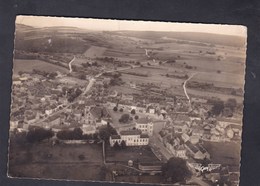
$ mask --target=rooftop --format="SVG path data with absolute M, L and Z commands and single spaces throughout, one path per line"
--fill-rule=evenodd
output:
M 113 135 L 112 134 L 111 139 L 121 139 L 121 136 L 119 135 Z
M 145 118 L 139 118 L 136 123 L 139 124 L 147 124 L 151 122 L 151 119 Z
M 120 134 L 123 135 L 141 135 L 141 131 L 139 130 L 128 130 L 126 131 L 121 131 Z
M 142 134 L 141 133 L 140 138 L 149 138 L 148 134 Z
M 199 151 L 197 147 L 196 149 L 196 145 L 195 147 L 190 141 L 188 141 L 185 143 L 187 146 L 194 154 L 198 152 Z

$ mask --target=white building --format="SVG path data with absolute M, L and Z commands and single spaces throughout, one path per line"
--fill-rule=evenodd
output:
M 121 130 L 120 135 L 114 135 L 110 136 L 109 142 L 110 140 L 110 144 L 111 148 L 117 141 L 120 145 L 122 141 L 125 141 L 127 147 L 128 146 L 139 146 L 148 145 L 149 141 L 149 136 L 146 134 L 141 134 L 143 133 L 139 130 L 130 130 L 126 131 L 122 131 Z
M 144 134 L 148 134 L 149 136 L 153 135 L 153 123 L 147 118 L 141 118 L 137 120 L 136 124 L 135 128 L 136 126 L 136 129 L 138 129 Z

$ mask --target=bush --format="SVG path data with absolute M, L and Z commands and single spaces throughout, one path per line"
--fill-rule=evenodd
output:
M 123 114 L 119 120 L 119 122 L 123 123 L 127 123 L 129 121 L 130 117 L 130 115 L 128 114 Z
M 79 160 L 84 160 L 85 158 L 86 157 L 82 154 L 78 156 Z
M 40 128 L 35 128 L 29 129 L 29 130 L 26 136 L 27 141 L 32 143 L 37 142 L 39 142 L 43 140 L 48 139 L 54 136 L 54 132 L 50 130 L 47 130 L 43 128 L 38 127 Z

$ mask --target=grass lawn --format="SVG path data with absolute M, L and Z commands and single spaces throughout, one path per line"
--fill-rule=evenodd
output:
M 106 171 L 104 169 L 102 155 L 102 148 L 101 144 L 63 144 L 52 146 L 50 142 L 44 142 L 46 143 L 41 143 L 29 145 L 25 148 L 21 148 L 15 145 L 10 147 L 10 152 L 9 156 L 10 160 L 9 165 L 9 175 L 15 177 L 47 178 L 58 179 L 88 180 L 105 180 L 106 175 Z M 78 158 L 81 156 L 82 158 Z
M 106 161 L 109 162 L 116 162 L 127 163 L 129 159 L 130 160 L 136 161 L 139 160 L 139 162 L 152 162 L 159 161 L 155 155 L 154 155 L 149 146 L 137 147 L 128 147 L 125 149 L 115 150 L 109 146 L 107 144 L 106 146 Z
M 64 73 L 68 73 L 69 71 L 69 70 L 63 67 L 58 66 L 47 62 L 45 62 L 41 60 L 35 60 L 27 59 L 29 60 L 19 59 L 15 59 L 13 63 L 13 72 L 14 74 L 18 74 L 19 71 L 32 72 L 33 70 L 34 69 L 49 72 L 54 72 L 58 71 Z
M 209 142 L 205 141 L 203 144 L 203 145 L 207 150 L 210 153 L 212 162 L 215 163 L 219 163 L 223 165 L 237 165 L 237 167 L 240 163 L 240 153 L 241 145 L 240 143 L 230 142 Z
M 131 182 L 138 183 L 155 184 L 160 184 L 164 181 L 162 176 L 160 175 L 155 175 L 151 176 L 149 175 L 135 176 L 131 176 L 127 175 L 129 176 L 119 176 L 115 177 L 115 181 L 118 182 L 124 182 L 128 183 Z

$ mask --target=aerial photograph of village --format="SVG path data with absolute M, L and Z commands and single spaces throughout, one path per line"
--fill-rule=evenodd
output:
M 243 113 L 244 79 L 246 52 L 246 29 L 241 26 L 194 24 L 135 21 L 31 16 L 17 16 L 15 33 L 9 144 L 8 176 L 14 178 L 27 178 L 126 183 L 160 185 L 225 186 L 238 186 L 240 174 L 240 157 Z

